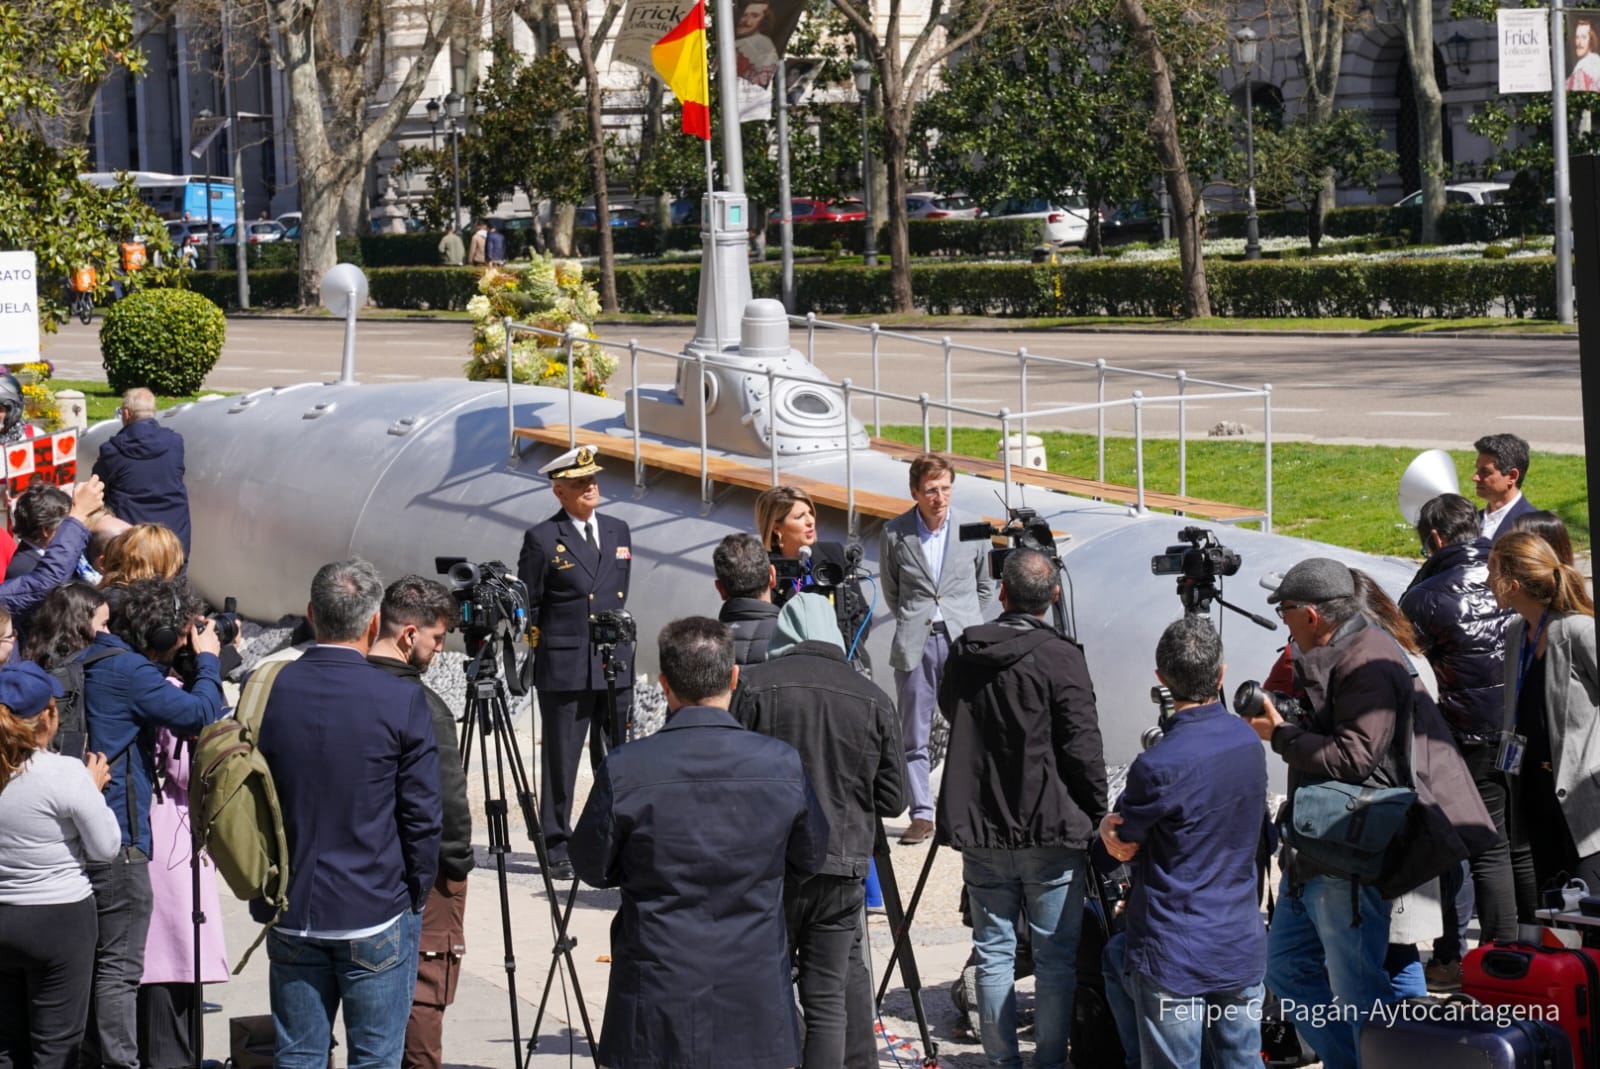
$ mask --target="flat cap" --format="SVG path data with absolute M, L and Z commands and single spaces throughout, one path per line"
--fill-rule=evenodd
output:
M 1335 560 L 1317 557 L 1302 561 L 1289 569 L 1274 592 L 1266 599 L 1272 604 L 1288 601 L 1299 603 L 1317 603 L 1336 598 L 1349 597 L 1355 595 L 1355 580 L 1347 566 Z
M 539 469 L 539 473 L 554 479 L 569 479 L 580 478 L 596 474 L 602 469 L 596 460 L 595 450 L 588 446 L 582 446 L 568 451 Z
M 23 661 L 0 668 L 0 705 L 5 705 L 17 718 L 28 719 L 36 717 L 47 708 L 51 699 L 64 696 L 63 686 L 55 677 L 33 662 Z

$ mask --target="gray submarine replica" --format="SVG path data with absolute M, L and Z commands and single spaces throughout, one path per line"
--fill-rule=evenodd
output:
M 550 388 L 459 380 L 372 384 L 354 381 L 348 360 L 341 381 L 303 383 L 185 404 L 159 416 L 186 440 L 194 551 L 189 577 L 212 604 L 234 595 L 242 614 L 264 622 L 303 612 L 312 573 L 326 561 L 359 554 L 388 576 L 433 574 L 436 555 L 516 564 L 524 530 L 558 508 L 540 467 L 566 449 L 570 436 L 601 446 L 603 511 L 629 523 L 633 544 L 628 609 L 638 622 L 637 673 L 655 677 L 655 633 L 669 618 L 719 611 L 711 565 L 712 549 L 729 532 L 752 530 L 754 498 L 773 478 L 838 489 L 832 498 L 818 492 L 820 538 L 846 540 L 846 508 L 854 502 L 872 621 L 865 641 L 880 683 L 892 688 L 887 656 L 894 623 L 874 579 L 884 518 L 911 507 L 906 459 L 874 448 L 863 425 L 846 414 L 841 389 L 788 343 L 789 324 L 779 301 L 751 300 L 740 195 L 709 195 L 704 257 L 717 272 L 703 271 L 700 314 L 671 386 L 636 386 L 623 401 Z M 960 474 L 951 513 L 962 521 L 1003 515 L 996 493 L 1034 510 L 1057 536 L 1067 614 L 1093 674 L 1108 762 L 1130 762 L 1159 711 L 1152 703 L 1154 648 L 1162 628 L 1185 611 L 1171 576 L 1152 575 L 1152 557 L 1163 554 L 1197 521 L 1031 486 Z M 1223 596 L 1246 611 L 1272 619 L 1262 581 L 1309 556 L 1332 556 L 1367 571 L 1395 596 L 1403 589 L 1415 566 L 1290 537 L 1212 525 L 1220 541 L 1243 560 L 1237 575 L 1223 580 Z M 1213 607 L 1227 649 L 1228 689 L 1268 672 L 1287 635 Z M 109 420 L 85 433 L 92 449 L 117 428 Z M 636 441 L 643 477 L 633 478 Z

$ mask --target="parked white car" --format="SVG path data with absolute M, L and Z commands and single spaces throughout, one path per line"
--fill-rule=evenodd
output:
M 1488 205 L 1500 203 L 1509 187 L 1507 183 L 1493 182 L 1468 182 L 1445 185 L 1446 204 L 1463 204 Z M 1422 200 L 1422 191 L 1418 190 L 1397 202 L 1393 207 L 1402 208 L 1420 207 Z
M 1044 237 L 1047 242 L 1059 245 L 1080 244 L 1087 238 L 1090 207 L 1081 193 L 1068 193 L 1055 202 L 1042 198 L 1010 198 L 989 210 L 990 218 L 1040 218 L 1044 220 Z
M 964 194 L 945 195 L 931 192 L 916 192 L 906 197 L 907 219 L 941 219 L 972 220 L 980 217 L 982 211 L 974 200 Z

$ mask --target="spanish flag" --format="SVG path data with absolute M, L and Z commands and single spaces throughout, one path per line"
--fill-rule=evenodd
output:
M 706 59 L 706 29 L 704 0 L 698 0 L 687 16 L 651 47 L 651 58 L 656 72 L 679 99 L 683 110 L 682 131 L 708 141 L 711 137 L 709 105 L 709 83 Z

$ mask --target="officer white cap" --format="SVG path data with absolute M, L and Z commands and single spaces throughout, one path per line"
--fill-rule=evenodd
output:
M 539 469 L 540 474 L 547 475 L 552 479 L 575 479 L 594 475 L 600 471 L 601 467 L 596 461 L 595 449 L 588 446 L 582 446 L 568 451 Z

